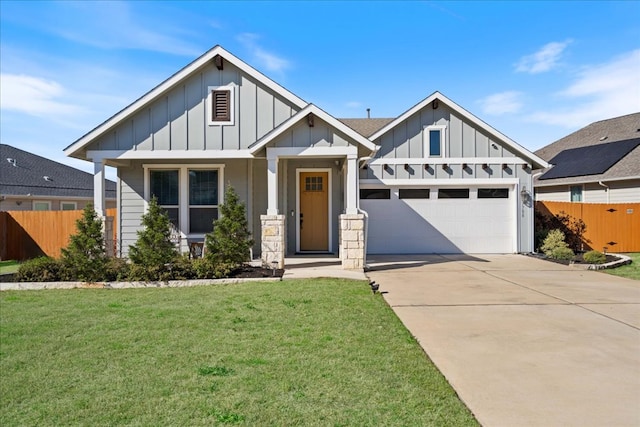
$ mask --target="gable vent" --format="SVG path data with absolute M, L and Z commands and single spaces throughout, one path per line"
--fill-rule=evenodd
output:
M 212 121 L 230 121 L 230 90 L 213 90 L 212 93 Z

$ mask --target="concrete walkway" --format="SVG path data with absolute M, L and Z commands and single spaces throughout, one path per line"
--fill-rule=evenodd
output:
M 485 426 L 640 426 L 640 282 L 608 275 L 601 272 L 579 270 L 520 255 L 434 256 L 370 256 L 368 276 L 379 283 L 384 297 L 481 423 Z

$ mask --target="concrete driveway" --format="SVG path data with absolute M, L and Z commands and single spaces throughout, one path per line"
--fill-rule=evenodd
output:
M 485 426 L 640 426 L 640 282 L 591 271 L 580 270 L 520 255 L 427 255 L 423 256 L 372 256 L 366 261 L 373 269 L 366 274 L 379 284 L 386 300 L 477 418 Z

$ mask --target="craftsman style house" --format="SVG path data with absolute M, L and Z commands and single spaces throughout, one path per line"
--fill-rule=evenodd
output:
M 436 91 L 395 119 L 338 119 L 291 93 L 218 45 L 66 148 L 66 155 L 94 162 L 95 206 L 100 213 L 104 210 L 104 165 L 114 166 L 118 169 L 117 197 L 119 246 L 126 257 L 129 245 L 135 242 L 148 201 L 155 196 L 168 213 L 181 239 L 182 250 L 212 229 L 212 220 L 217 218 L 226 185 L 232 185 L 247 208 L 248 219 L 256 243 L 252 252 L 266 263 L 284 265 L 284 256 L 299 253 L 331 253 L 340 255 L 344 269 L 364 269 L 365 253 L 508 253 L 533 251 L 532 170 L 547 167 L 547 163 Z

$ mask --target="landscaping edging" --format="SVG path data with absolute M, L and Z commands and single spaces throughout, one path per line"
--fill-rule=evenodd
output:
M 607 263 L 601 264 L 589 264 L 587 267 L 588 270 L 600 270 L 604 269 L 615 268 L 624 265 L 629 264 L 632 262 L 631 258 L 625 255 L 619 254 L 610 253 L 609 255 L 615 256 L 619 258 L 618 260 Z
M 267 278 L 237 278 L 215 279 L 181 280 L 160 281 L 148 282 L 0 282 L 0 291 L 19 290 L 37 290 L 60 289 L 118 289 L 141 288 L 166 288 L 187 287 L 211 285 L 224 284 L 234 284 L 248 282 L 273 281 L 281 281 L 281 277 Z

